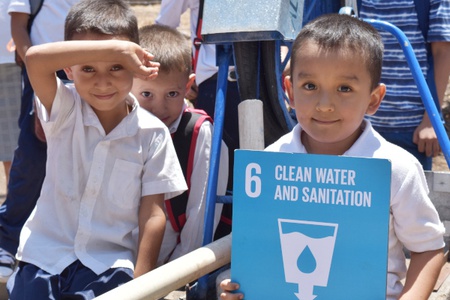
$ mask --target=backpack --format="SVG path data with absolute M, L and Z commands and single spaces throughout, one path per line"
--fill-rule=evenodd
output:
M 30 33 L 33 22 L 35 18 L 41 9 L 43 4 L 44 0 L 29 0 L 30 6 L 30 16 L 28 21 L 27 28 L 28 33 Z M 46 142 L 46 138 L 40 121 L 35 112 L 34 117 L 34 131 L 37 138 L 42 142 Z M 22 67 L 24 67 L 24 63 L 21 59 L 16 50 L 16 63 Z M 35 105 L 33 102 L 33 106 L 35 107 Z
M 188 188 L 190 187 L 191 178 L 196 145 L 199 131 L 202 124 L 207 121 L 212 122 L 212 118 L 203 111 L 204 110 L 187 108 L 182 115 L 177 131 L 173 134 L 172 138 L 173 142 Z M 189 189 L 181 194 L 171 199 L 166 199 L 165 204 L 168 218 L 173 228 L 176 232 L 180 233 L 186 222 L 186 211 L 189 194 Z
M 30 17 L 28 23 L 28 33 L 29 31 L 30 33 L 32 24 L 36 16 L 39 12 L 42 7 L 44 0 L 29 0 L 30 6 Z
M 439 112 L 441 111 L 435 83 L 434 72 L 434 63 L 433 56 L 431 50 L 431 44 L 427 42 L 427 38 L 429 26 L 430 4 L 430 0 L 414 0 L 415 5 L 418 18 L 419 27 L 421 31 L 424 38 L 426 44 L 427 56 L 428 70 L 425 78 L 429 89 L 434 101 L 437 108 Z M 360 11 L 362 0 L 357 0 L 357 4 L 358 12 Z

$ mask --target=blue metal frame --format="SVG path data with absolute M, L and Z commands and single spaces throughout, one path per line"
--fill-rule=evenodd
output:
M 450 167 L 450 143 L 439 112 L 433 99 L 432 96 L 411 45 L 405 34 L 397 27 L 387 22 L 370 19 L 363 19 L 376 28 L 389 32 L 395 36 L 400 44 L 405 55 L 423 102 L 433 127 L 437 135 L 437 137 L 448 166 Z
M 225 110 L 226 100 L 227 86 L 228 68 L 230 64 L 233 52 L 231 44 L 216 45 L 218 68 L 216 102 L 214 116 L 212 143 L 211 150 L 210 167 L 208 176 L 208 180 L 206 202 L 204 221 L 204 226 L 203 245 L 206 245 L 212 242 L 213 236 L 215 208 L 217 200 L 217 188 L 218 174 L 220 162 L 220 154 L 223 131 Z M 203 299 L 206 297 L 208 281 L 208 274 L 198 279 L 198 293 L 199 299 Z

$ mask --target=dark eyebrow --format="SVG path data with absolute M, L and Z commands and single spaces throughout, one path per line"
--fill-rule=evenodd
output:
M 297 72 L 296 78 L 307 78 L 313 76 L 309 73 L 303 72 L 299 72 L 298 74 Z
M 345 80 L 355 81 L 359 81 L 359 77 L 355 75 L 343 75 L 339 77 Z
M 341 75 L 338 77 L 344 80 L 355 81 L 359 81 L 359 77 L 355 75 L 351 74 L 348 75 L 345 74 Z M 312 77 L 312 74 L 306 72 L 300 71 L 301 72 L 297 73 L 296 78 L 307 78 Z

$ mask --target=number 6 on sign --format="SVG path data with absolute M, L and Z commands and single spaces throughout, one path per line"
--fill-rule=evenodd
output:
M 261 192 L 261 178 L 258 176 L 252 174 L 261 174 L 261 168 L 259 164 L 253 163 L 251 163 L 247 165 L 246 170 L 245 190 L 247 195 L 252 198 L 255 198 L 260 196 Z

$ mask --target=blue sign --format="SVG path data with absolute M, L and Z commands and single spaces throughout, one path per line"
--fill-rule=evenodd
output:
M 237 150 L 235 154 L 233 203 L 233 225 L 231 263 L 231 279 L 240 284 L 246 299 L 320 300 L 325 299 L 385 299 L 386 292 L 391 165 L 388 160 L 367 158 L 290 153 Z

